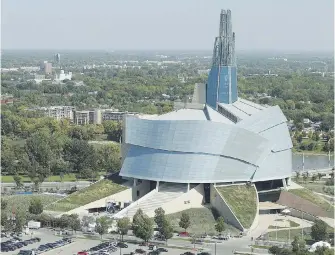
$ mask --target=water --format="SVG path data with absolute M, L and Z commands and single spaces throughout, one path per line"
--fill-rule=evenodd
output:
M 305 163 L 304 161 L 305 169 L 307 170 L 324 168 L 328 168 L 329 166 L 329 156 L 327 155 L 306 155 L 305 153 L 304 159 Z M 302 162 L 303 160 L 303 155 L 301 154 L 293 154 L 292 160 L 293 162 L 293 171 L 300 170 L 302 170 L 303 166 Z M 333 167 L 334 165 L 334 156 L 335 155 L 331 154 L 330 161 L 330 166 Z

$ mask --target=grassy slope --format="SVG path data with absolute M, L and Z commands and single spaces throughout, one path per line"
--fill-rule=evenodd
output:
M 224 198 L 245 229 L 251 227 L 255 217 L 257 209 L 257 198 L 256 193 L 254 188 L 246 185 L 231 185 L 233 186 L 217 187 L 217 189 Z
M 117 193 L 128 188 L 121 185 L 115 183 L 109 180 L 102 180 L 88 187 L 78 191 L 59 201 L 47 207 L 46 209 L 52 211 L 68 211 L 76 208 L 103 198 Z
M 45 206 L 54 202 L 62 198 L 63 197 L 52 195 L 47 195 L 35 194 L 33 195 L 16 195 L 2 196 L 2 198 L 6 200 L 8 202 L 6 210 L 8 212 L 12 212 L 12 210 L 15 210 L 19 208 L 24 210 L 24 211 L 28 210 L 29 204 L 30 204 L 30 200 L 36 197 L 40 199 L 45 209 Z
M 184 229 L 180 228 L 179 225 L 180 218 L 182 213 L 184 212 L 189 214 L 191 221 L 191 225 L 189 229 L 187 229 L 187 231 L 193 234 L 205 234 L 203 233 L 212 234 L 216 234 L 215 226 L 216 222 L 213 213 L 209 208 L 204 207 L 202 208 L 194 208 L 186 210 L 176 213 L 167 215 L 167 218 L 172 221 L 171 222 L 173 226 L 175 231 L 178 232 L 184 231 Z M 238 230 L 230 225 L 226 224 L 226 230 L 224 231 L 228 231 L 233 234 L 235 233 L 239 233 L 239 230 Z
M 307 200 L 324 209 L 325 211 L 330 212 L 331 212 L 332 215 L 334 215 L 334 207 L 318 195 L 307 189 L 292 189 L 288 191 L 302 198 Z

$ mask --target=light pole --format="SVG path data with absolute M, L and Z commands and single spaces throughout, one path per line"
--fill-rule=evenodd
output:
M 303 239 L 303 234 L 305 234 L 303 233 L 303 224 L 302 224 L 301 234 L 302 234 L 302 240 L 305 240 Z M 302 211 L 302 220 L 303 220 L 303 211 Z M 303 223 L 303 222 L 302 223 Z

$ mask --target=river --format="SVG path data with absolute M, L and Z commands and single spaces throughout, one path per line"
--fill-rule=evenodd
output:
M 329 160 L 329 156 L 327 155 L 306 155 L 305 153 L 304 157 L 304 161 L 305 169 L 316 169 L 325 168 L 329 167 L 329 163 L 332 168 L 334 165 L 334 154 L 331 154 L 330 161 L 330 163 Z M 292 160 L 293 162 L 293 171 L 300 170 L 302 170 L 303 162 L 303 155 L 301 154 L 293 154 Z

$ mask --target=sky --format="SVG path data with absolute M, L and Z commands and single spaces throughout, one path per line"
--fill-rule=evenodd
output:
M 104 50 L 212 50 L 215 36 L 218 36 L 220 9 L 231 9 L 232 13 L 233 30 L 236 34 L 236 51 L 266 51 L 270 50 L 291 52 L 314 51 L 334 51 L 334 0 L 93 0 L 1 0 L 1 49 L 74 49 L 81 50 L 85 49 Z

